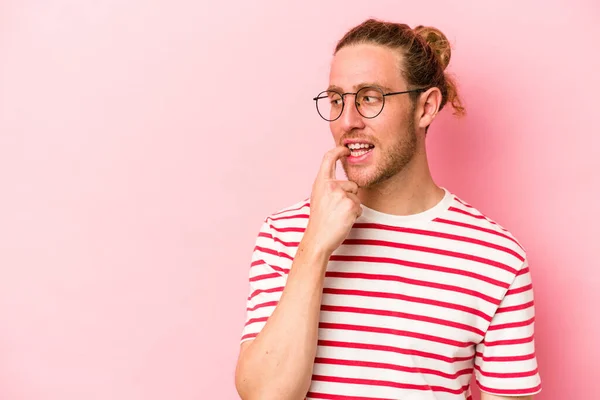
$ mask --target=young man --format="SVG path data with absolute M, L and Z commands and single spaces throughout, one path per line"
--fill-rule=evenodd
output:
M 443 72 L 450 59 L 450 47 L 444 35 L 436 29 L 369 20 L 349 31 L 336 46 L 330 73 L 330 88 L 315 98 L 318 113 L 329 123 L 336 146 L 324 156 L 310 198 L 266 218 L 257 239 L 251 267 L 247 316 L 236 373 L 236 386 L 242 400 L 355 399 L 450 400 L 471 399 L 470 382 L 474 375 L 484 400 L 529 399 L 541 390 L 534 345 L 534 316 L 533 293 L 525 250 L 510 233 L 447 190 L 434 184 L 428 165 L 425 144 L 426 131 L 444 105 L 450 103 L 458 113 L 464 112 L 453 82 Z M 335 164 L 340 159 L 348 180 L 335 179 Z

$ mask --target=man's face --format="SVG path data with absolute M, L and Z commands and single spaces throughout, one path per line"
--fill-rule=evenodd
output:
M 373 119 L 364 118 L 356 109 L 354 95 L 347 95 L 342 115 L 336 120 L 330 123 L 330 128 L 336 144 L 350 146 L 352 151 L 351 155 L 342 159 L 342 164 L 348 179 L 357 183 L 359 187 L 370 187 L 382 182 L 397 174 L 411 161 L 416 151 L 417 144 L 413 105 L 408 94 L 385 96 L 385 105 L 382 112 Z M 341 92 L 355 92 L 362 87 L 375 85 L 381 87 L 385 93 L 408 90 L 400 71 L 400 55 L 385 47 L 367 44 L 362 44 L 345 47 L 338 51 L 333 60 L 330 73 L 330 88 Z

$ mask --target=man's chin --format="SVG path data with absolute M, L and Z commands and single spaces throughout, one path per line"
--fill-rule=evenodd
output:
M 368 173 L 368 171 L 357 171 L 353 169 L 355 168 L 351 168 L 345 172 L 348 180 L 354 182 L 361 188 L 366 188 L 371 186 L 375 178 L 372 173 Z
M 386 181 L 391 178 L 395 174 L 386 174 L 386 171 L 382 171 L 367 169 L 357 169 L 351 168 L 346 170 L 346 176 L 349 181 L 355 182 L 359 186 L 357 187 L 365 189 L 368 188 L 372 188 Z

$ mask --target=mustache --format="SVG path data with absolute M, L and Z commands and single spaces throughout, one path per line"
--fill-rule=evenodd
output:
M 353 134 L 349 134 L 347 135 L 343 135 L 340 139 L 338 144 L 340 145 L 346 140 L 363 140 L 370 143 L 377 144 L 378 142 L 376 138 L 371 136 L 359 135 Z

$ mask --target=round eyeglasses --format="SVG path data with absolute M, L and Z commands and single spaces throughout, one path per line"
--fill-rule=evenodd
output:
M 360 88 L 357 92 L 340 93 L 334 90 L 327 90 L 320 93 L 313 100 L 315 101 L 317 110 L 320 116 L 327 121 L 335 121 L 341 116 L 344 108 L 346 95 L 355 95 L 355 105 L 360 115 L 369 119 L 377 117 L 382 112 L 385 102 L 385 97 L 395 95 L 416 92 L 423 92 L 428 89 L 423 88 L 397 92 L 393 92 L 385 93 L 381 88 L 373 86 Z

